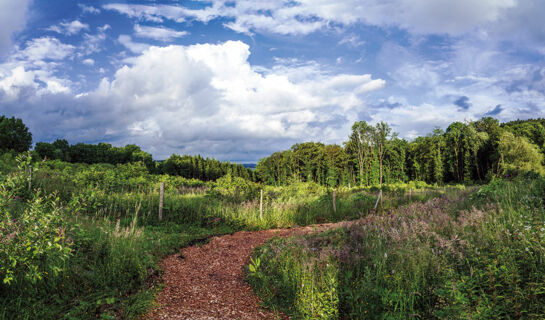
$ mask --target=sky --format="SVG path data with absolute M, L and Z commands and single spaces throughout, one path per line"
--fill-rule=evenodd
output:
M 303 141 L 341 144 L 346 141 L 354 121 L 387 122 L 399 136 L 408 140 L 430 133 L 436 125 L 444 129 L 453 121 L 472 121 L 488 115 L 504 121 L 545 116 L 545 0 L 276 0 L 123 1 L 29 0 L 0 0 L 0 115 L 20 117 L 32 133 L 34 142 L 66 139 L 71 143 L 91 143 L 106 142 L 118 146 L 136 144 L 159 160 L 174 154 L 196 154 L 236 162 L 252 162 Z

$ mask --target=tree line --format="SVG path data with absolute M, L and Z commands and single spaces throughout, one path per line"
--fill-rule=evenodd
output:
M 518 120 L 500 124 L 497 119 L 487 117 L 467 123 L 453 122 L 444 130 L 437 128 L 427 135 L 410 141 L 398 137 L 386 122 L 378 122 L 374 126 L 362 120 L 354 123 L 350 134 L 342 146 L 335 144 L 328 145 L 318 142 L 306 142 L 293 145 L 290 149 L 274 153 L 258 162 L 255 171 L 238 164 L 197 156 L 174 154 L 164 161 L 154 161 L 151 155 L 132 144 L 119 148 L 107 143 L 90 144 L 80 143 L 70 145 L 64 138 L 51 142 L 37 142 L 33 152 L 43 159 L 55 159 L 75 163 L 100 163 L 121 164 L 133 162 L 143 162 L 151 173 L 174 175 L 206 181 L 215 180 L 227 174 L 232 176 L 273 185 L 281 185 L 296 181 L 310 181 L 330 187 L 356 185 L 365 186 L 416 180 L 432 183 L 478 183 L 485 182 L 496 176 L 509 175 L 524 171 L 544 172 L 543 161 L 545 150 L 545 119 Z M 21 152 L 31 149 L 32 135 L 21 119 L 0 116 L 0 154 L 10 151 Z
M 206 181 L 215 180 L 227 174 L 255 181 L 256 177 L 254 172 L 240 164 L 219 161 L 214 159 L 204 158 L 199 155 L 194 156 L 186 155 L 181 156 L 176 154 L 172 155 L 164 161 L 154 161 L 151 154 L 141 150 L 138 146 L 131 144 L 121 147 L 116 147 L 106 143 L 91 144 L 79 143 L 71 145 L 64 139 L 58 139 L 52 143 L 42 142 L 37 142 L 34 150 L 41 159 L 58 159 L 65 162 L 95 164 L 96 163 L 123 164 L 135 162 L 143 162 L 151 174 L 166 174 L 180 176 L 191 179 L 192 178 Z
M 241 164 L 234 163 L 216 160 L 217 159 L 204 158 L 199 155 L 194 156 L 186 155 L 181 156 L 173 153 L 168 159 L 158 164 L 158 171 L 165 174 L 183 176 L 181 177 L 197 179 L 205 181 L 216 180 L 228 174 L 234 177 L 240 177 L 255 182 L 257 178 L 256 174 L 253 170 L 246 168 Z
M 114 165 L 138 162 L 144 163 L 149 172 L 153 174 L 165 174 L 174 175 L 206 181 L 215 180 L 225 175 L 229 174 L 234 177 L 239 177 L 256 182 L 257 177 L 254 171 L 246 168 L 242 165 L 203 157 L 199 155 L 193 156 L 186 155 L 182 156 L 174 154 L 164 161 L 154 161 L 151 154 L 144 151 L 137 145 L 129 144 L 123 147 L 117 147 L 107 143 L 89 144 L 84 143 L 70 144 L 66 139 L 58 139 L 53 142 L 37 142 L 33 151 L 40 159 L 57 160 L 73 163 L 83 163 L 90 164 L 105 163 Z M 32 135 L 21 119 L 0 116 L 0 154 L 11 152 L 21 153 L 30 150 L 32 143 Z
M 343 145 L 325 145 L 321 143 L 309 142 L 295 144 L 290 149 L 274 153 L 258 162 L 256 170 L 259 179 L 265 183 L 279 185 L 286 184 L 292 181 L 310 181 L 333 187 L 341 185 L 360 185 L 364 186 L 418 180 L 430 183 L 479 183 L 487 181 L 495 176 L 510 175 L 525 171 L 534 171 L 543 174 L 543 158 L 545 151 L 545 119 L 521 120 L 500 124 L 498 120 L 490 117 L 486 117 L 479 120 L 465 123 L 454 122 L 444 131 L 439 128 L 434 129 L 430 134 L 408 141 L 398 137 L 387 123 L 380 122 L 373 126 L 364 121 L 355 122 L 348 139 Z

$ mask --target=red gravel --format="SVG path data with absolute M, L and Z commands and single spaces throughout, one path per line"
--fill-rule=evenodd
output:
M 296 234 L 303 234 L 330 228 L 341 224 L 323 224 L 313 226 L 288 229 L 276 229 L 252 232 L 243 231 L 230 235 L 212 238 L 210 242 L 204 245 L 188 247 L 181 250 L 181 254 L 170 255 L 162 263 L 164 288 L 158 296 L 156 300 L 157 307 L 147 314 L 144 319 L 156 320 L 161 319 L 272 319 L 288 317 L 263 309 L 259 304 L 259 300 L 253 293 L 252 289 L 244 282 L 243 267 L 248 264 L 252 250 L 274 236 L 286 236 Z

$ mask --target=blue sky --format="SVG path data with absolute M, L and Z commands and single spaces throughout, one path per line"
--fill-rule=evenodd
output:
M 429 133 L 436 125 L 444 128 L 453 121 L 471 121 L 490 115 L 504 121 L 545 116 L 545 26 L 542 22 L 545 2 L 538 0 L 304 0 L 278 1 L 246 0 L 179 1 L 76 1 L 0 0 L 0 114 L 22 118 L 33 134 L 35 142 L 65 138 L 72 143 L 108 142 L 115 145 L 138 144 L 157 159 L 164 159 L 173 153 L 211 156 L 224 160 L 251 162 L 302 141 L 317 141 L 339 144 L 346 140 L 354 121 L 387 121 L 400 136 L 409 139 Z

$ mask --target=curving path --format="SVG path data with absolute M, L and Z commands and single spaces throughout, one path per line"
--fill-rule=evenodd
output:
M 188 247 L 181 250 L 181 254 L 175 254 L 164 259 L 161 265 L 164 272 L 163 281 L 165 286 L 156 299 L 156 307 L 147 314 L 144 319 L 154 320 L 165 319 L 259 319 L 288 319 L 284 314 L 276 314 L 259 306 L 260 301 L 254 294 L 251 287 L 244 282 L 243 267 L 249 263 L 250 256 L 254 248 L 264 243 L 274 236 L 282 237 L 320 231 L 335 227 L 339 227 L 345 223 L 341 222 L 288 229 L 274 229 L 254 232 L 244 231 L 219 237 L 214 237 L 205 245 Z

